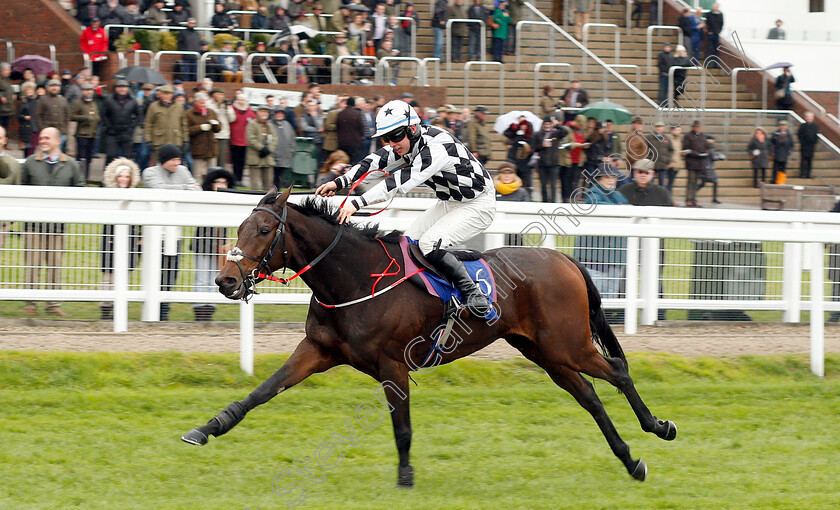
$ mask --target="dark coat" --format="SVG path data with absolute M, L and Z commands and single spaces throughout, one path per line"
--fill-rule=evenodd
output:
M 362 138 L 364 134 L 364 124 L 361 112 L 358 108 L 352 107 L 347 107 L 338 114 L 336 122 L 337 130 L 337 139 L 339 147 L 357 147 L 361 145 Z
M 69 105 L 66 99 L 60 95 L 53 96 L 48 93 L 37 100 L 36 107 L 36 123 L 39 130 L 49 127 L 56 127 L 61 133 L 66 135 L 68 131 L 69 115 Z
M 751 158 L 751 165 L 753 169 L 764 169 L 768 168 L 768 157 L 770 149 L 770 143 L 769 138 L 765 136 L 765 140 L 761 143 L 754 135 L 748 145 L 747 150 Z M 760 152 L 757 156 L 753 156 L 753 151 L 757 150 Z
M 792 135 L 788 132 L 783 133 L 779 130 L 773 132 L 771 138 L 771 142 L 773 158 L 775 161 L 786 162 L 790 156 L 792 152 L 794 144 Z
M 560 166 L 560 153 L 559 146 L 563 143 L 567 142 L 566 137 L 569 133 L 567 128 L 561 126 L 550 131 L 540 130 L 534 137 L 534 151 L 539 154 L 539 159 L 538 166 L 544 167 Z M 552 141 L 550 147 L 546 147 L 542 144 L 547 137 Z
M 186 112 L 187 122 L 187 129 L 189 134 L 190 144 L 190 149 L 193 157 L 199 159 L 209 159 L 217 157 L 218 152 L 215 134 L 221 130 L 221 122 L 219 122 L 215 112 L 211 109 L 207 108 L 206 116 L 202 116 L 194 107 Z M 201 129 L 201 124 L 211 124 L 211 129 L 207 131 Z
M 105 98 L 100 114 L 103 128 L 103 134 L 121 141 L 131 140 L 134 129 L 143 118 L 143 113 L 136 100 L 128 94 L 124 99 L 114 94 Z
M 663 139 L 661 140 L 655 134 L 650 134 L 645 137 L 645 139 L 648 145 L 654 153 L 655 157 L 651 157 L 654 161 L 654 170 L 664 170 L 670 167 L 673 156 L 673 146 L 670 139 L 667 134 L 663 134 Z
M 804 157 L 813 157 L 815 145 L 818 143 L 818 137 L 819 131 L 816 123 L 804 123 L 798 128 L 797 137 L 801 146 L 801 155 Z
M 20 101 L 18 109 L 18 117 L 19 135 L 20 141 L 28 146 L 30 142 L 32 135 L 37 129 L 35 121 L 35 106 L 38 99 L 34 98 L 24 98 Z M 25 118 L 27 116 L 31 117 L 27 121 Z
M 712 34 L 720 34 L 722 30 L 724 23 L 724 18 L 722 12 L 716 12 L 710 11 L 706 13 L 706 27 L 708 32 Z
M 577 90 L 578 94 L 576 103 L 580 103 L 581 107 L 586 106 L 589 102 L 588 95 L 585 90 L 581 88 Z M 564 102 L 566 107 L 577 107 L 577 104 L 569 104 L 571 97 L 572 90 L 569 88 L 564 91 L 561 98 Z
M 683 139 L 682 150 L 688 150 L 684 157 L 687 169 L 693 171 L 703 171 L 705 168 L 705 163 L 710 150 L 710 146 L 706 136 L 702 133 L 696 133 L 692 130 L 685 135 Z
M 6 117 L 14 115 L 15 111 L 14 99 L 15 93 L 11 83 L 7 78 L 0 77 L 0 97 L 6 98 L 6 103 L 0 103 L 0 116 Z
M 201 52 L 201 34 L 193 28 L 188 28 L 185 30 L 180 30 L 177 35 L 178 51 L 190 51 Z
M 642 206 L 672 206 L 673 202 L 671 194 L 667 188 L 650 182 L 647 187 L 640 187 L 636 182 L 631 182 L 620 187 L 618 191 L 625 196 L 631 205 Z
M 661 51 L 658 55 L 657 59 L 657 63 L 659 70 L 660 74 L 667 74 L 673 62 L 673 53 L 669 52 Z
M 70 120 L 78 123 L 78 125 L 75 136 L 79 138 L 96 138 L 100 119 L 100 112 L 98 103 L 95 99 L 89 102 L 79 99 L 74 102 L 71 108 L 70 116 Z

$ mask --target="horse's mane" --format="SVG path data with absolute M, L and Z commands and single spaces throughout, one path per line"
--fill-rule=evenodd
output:
M 318 199 L 311 196 L 303 199 L 300 204 L 295 204 L 289 203 L 288 205 L 305 216 L 319 218 L 327 222 L 332 225 L 339 226 L 336 221 L 338 209 L 328 201 Z M 397 230 L 380 234 L 378 223 L 371 222 L 364 224 L 358 224 L 348 223 L 345 233 L 357 236 L 368 241 L 374 241 L 378 239 L 384 242 L 394 244 L 398 243 L 402 232 Z M 279 192 L 273 196 L 267 195 L 263 202 L 273 202 L 279 195 Z

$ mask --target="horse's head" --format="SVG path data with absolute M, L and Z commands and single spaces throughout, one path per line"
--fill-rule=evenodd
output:
M 286 265 L 286 224 L 286 204 L 292 189 L 291 185 L 287 190 L 280 194 L 275 186 L 264 196 L 248 218 L 238 228 L 238 238 L 235 248 L 228 254 L 226 262 L 215 281 L 223 295 L 233 300 L 248 299 L 254 292 L 254 286 L 260 279 L 258 273 L 269 274 Z

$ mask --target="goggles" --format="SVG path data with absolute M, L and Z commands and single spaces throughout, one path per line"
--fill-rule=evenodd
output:
M 384 143 L 394 142 L 394 143 L 402 141 L 406 137 L 408 133 L 409 127 L 402 127 L 396 130 L 382 135 L 381 138 Z

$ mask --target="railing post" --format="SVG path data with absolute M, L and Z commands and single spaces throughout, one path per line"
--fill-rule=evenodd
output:
M 637 316 L 638 312 L 637 298 L 638 294 L 639 260 L 639 249 L 640 245 L 638 237 L 627 237 L 626 256 L 625 290 L 624 334 L 636 334 L 638 322 Z
M 788 242 L 783 244 L 783 262 L 782 299 L 787 303 L 783 315 L 783 321 L 789 323 L 800 323 L 802 274 L 803 266 L 803 245 L 800 243 L 792 243 Z M 802 228 L 802 224 L 798 222 L 794 222 L 790 228 Z
M 124 224 L 116 224 L 114 228 L 113 277 L 113 288 L 115 295 L 113 303 L 113 329 L 115 333 L 118 333 L 127 331 L 128 319 L 128 300 L 127 296 L 129 277 L 129 226 Z
M 642 248 L 641 263 L 641 297 L 643 302 L 642 315 L 641 321 L 642 325 L 653 325 L 657 318 L 658 306 L 659 268 L 659 258 L 660 238 L 643 238 L 641 241 Z M 656 222 L 656 218 L 650 218 L 650 223 Z
M 143 252 L 141 275 L 143 289 L 146 293 L 142 310 L 142 320 L 156 322 L 160 320 L 160 308 L 161 298 L 160 293 L 163 232 L 163 226 L 149 225 L 143 229 L 142 253 Z M 151 202 L 150 209 L 155 212 L 160 212 L 164 210 L 164 204 L 160 202 Z
M 254 375 L 254 325 L 255 305 L 253 301 L 247 302 L 241 300 L 239 310 L 240 308 L 240 367 L 247 375 Z
M 504 99 L 505 69 L 503 63 L 492 61 L 470 61 L 465 63 L 464 69 L 465 73 L 464 80 L 464 104 L 469 106 L 469 85 L 470 69 L 472 65 L 487 65 L 498 66 L 500 71 L 499 88 L 499 97 L 500 95 L 499 109 L 500 113 L 505 104 Z
M 825 252 L 824 243 L 813 243 L 810 279 L 810 360 L 811 372 L 819 377 L 824 377 L 824 256 Z

